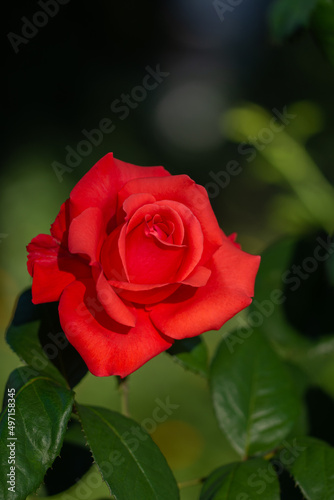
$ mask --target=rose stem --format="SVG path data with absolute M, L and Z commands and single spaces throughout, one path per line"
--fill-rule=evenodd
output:
M 129 389 L 127 377 L 122 378 L 118 377 L 118 382 L 121 399 L 121 411 L 124 416 L 128 417 L 130 416 L 129 407 Z

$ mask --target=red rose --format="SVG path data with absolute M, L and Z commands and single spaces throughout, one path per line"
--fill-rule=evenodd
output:
M 33 278 L 32 291 L 34 303 L 59 301 L 60 322 L 67 338 L 80 354 L 93 374 L 99 376 L 119 375 L 124 377 L 161 352 L 169 348 L 175 340 L 195 336 L 212 329 L 218 329 L 229 319 L 250 304 L 260 257 L 247 254 L 234 241 L 234 235 L 227 237 L 219 227 L 205 190 L 185 175 L 172 176 L 162 167 L 141 167 L 125 163 L 108 154 L 99 161 L 75 186 L 51 227 L 51 235 L 40 235 L 34 238 L 28 246 L 28 270 Z

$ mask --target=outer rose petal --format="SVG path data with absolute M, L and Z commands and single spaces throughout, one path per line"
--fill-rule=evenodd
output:
M 79 278 L 87 278 L 91 276 L 91 272 L 88 265 L 79 257 L 72 255 L 57 243 L 51 235 L 37 235 L 27 247 L 29 253 L 28 258 L 28 270 L 33 278 L 32 291 L 33 303 L 37 304 L 49 302 L 58 301 L 63 289 L 71 282 Z
M 98 258 L 102 243 L 102 239 L 105 234 L 103 220 L 103 215 L 100 209 L 95 207 L 91 207 L 83 211 L 80 215 L 73 219 L 69 227 L 68 244 L 69 251 L 73 254 L 83 254 L 89 256 L 91 265 L 98 260 Z
M 125 282 L 109 281 L 109 283 L 116 290 L 120 297 L 130 302 L 145 305 L 160 302 L 168 297 L 177 290 L 180 285 L 178 284 L 167 284 L 163 285 L 149 284 L 137 284 Z
M 109 280 L 109 284 L 115 288 L 119 296 L 130 302 L 146 305 L 153 304 L 159 302 L 161 302 L 171 295 L 180 287 L 181 283 L 165 284 L 138 284 L 126 282 L 114 281 Z M 200 287 L 206 285 L 211 274 L 210 270 L 202 266 L 198 266 L 195 271 L 188 276 L 187 279 L 181 282 L 192 287 Z
M 97 376 L 104 376 L 117 375 L 124 377 L 137 369 L 150 359 L 172 346 L 173 340 L 159 333 L 151 322 L 147 312 L 141 308 L 137 310 L 137 322 L 135 328 L 129 328 L 119 324 L 111 319 L 103 309 L 88 307 L 87 298 L 92 297 L 95 291 L 95 286 L 92 280 L 72 282 L 64 291 L 60 299 L 59 312 L 61 325 L 69 341 L 80 354 L 93 374 Z
M 241 245 L 236 241 L 237 235 L 237 233 L 233 233 L 228 236 L 227 236 L 230 241 L 234 243 L 233 244 L 238 248 L 241 249 Z
M 103 245 L 101 251 L 100 258 L 100 262 L 102 266 L 104 273 L 108 279 L 112 279 L 122 281 L 127 279 L 127 275 L 126 270 L 121 259 L 119 251 L 119 238 L 122 231 L 124 227 L 120 225 L 108 236 Z
M 228 320 L 250 304 L 254 291 L 255 278 L 260 262 L 260 257 L 248 254 L 237 248 L 234 243 L 225 237 L 223 246 L 214 254 L 211 264 L 212 273 L 207 285 L 197 289 L 181 287 L 171 296 L 162 303 L 152 307 L 150 315 L 154 325 L 165 334 L 173 338 L 178 339 L 195 336 L 209 330 L 217 330 Z
M 67 247 L 68 241 L 68 232 L 70 221 L 70 201 L 68 198 L 61 206 L 61 208 L 54 222 L 51 226 L 50 230 L 51 234 L 58 242 L 62 244 L 62 246 Z
M 77 216 L 84 210 L 90 207 L 99 207 L 105 215 L 108 221 L 116 214 L 118 192 L 129 180 L 138 178 L 149 177 L 158 177 L 171 176 L 162 166 L 152 167 L 142 167 L 123 162 L 113 157 L 113 153 L 109 153 L 97 162 L 84 176 L 76 185 L 70 194 L 71 212 L 71 219 Z
M 92 271 L 96 286 L 96 293 L 99 301 L 103 306 L 107 314 L 113 319 L 119 323 L 126 326 L 133 327 L 136 325 L 136 315 L 133 307 L 128 307 L 120 298 L 105 278 L 101 267 L 99 264 L 95 264 L 92 269 Z

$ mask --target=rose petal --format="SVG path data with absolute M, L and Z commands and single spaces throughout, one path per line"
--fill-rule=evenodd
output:
M 27 247 L 29 253 L 28 258 L 28 271 L 33 278 L 32 289 L 32 298 L 34 304 L 58 301 L 62 292 L 67 285 L 78 278 L 87 278 L 91 276 L 91 272 L 89 266 L 80 257 L 72 255 L 59 245 L 51 235 L 37 235 Z
M 52 236 L 60 243 L 66 248 L 68 244 L 68 232 L 70 221 L 70 201 L 68 198 L 61 206 L 61 208 L 55 220 L 51 225 L 50 231 Z
M 180 215 L 177 210 L 169 205 L 169 201 L 165 203 L 158 203 L 143 205 L 134 213 L 128 223 L 126 231 L 127 234 L 144 222 L 149 218 L 155 219 L 154 218 L 157 214 L 164 220 L 173 223 L 174 230 L 173 231 L 171 245 L 182 245 L 184 238 L 184 223 Z M 169 241 L 163 240 L 164 244 L 168 244 Z
M 218 330 L 228 320 L 251 303 L 251 298 L 254 292 L 254 284 L 261 257 L 248 254 L 239 249 L 225 237 L 224 244 L 214 255 L 211 262 L 212 273 L 207 285 L 200 288 L 181 287 L 171 296 L 162 303 L 153 307 L 150 314 L 153 323 L 159 330 L 173 338 L 178 339 L 195 336 L 209 330 Z
M 110 318 L 104 310 L 96 310 L 87 304 L 87 298 L 94 296 L 95 286 L 93 280 L 86 280 L 82 282 L 76 281 L 70 284 L 64 291 L 60 299 L 59 312 L 61 325 L 69 341 L 80 354 L 93 374 L 97 376 L 104 376 L 117 375 L 124 377 L 136 370 L 150 359 L 172 346 L 173 340 L 159 333 L 152 324 L 147 312 L 141 308 L 137 310 L 137 320 L 136 327 L 130 328 L 119 324 Z
M 195 270 L 184 280 L 182 281 L 182 285 L 183 284 L 198 288 L 206 285 L 211 275 L 211 270 L 203 266 L 197 266 Z
M 109 281 L 110 285 L 117 289 L 117 293 L 123 298 L 128 301 L 149 306 L 150 305 L 164 300 L 175 292 L 180 287 L 181 283 L 169 284 L 140 284 L 125 282 L 113 281 Z M 211 271 L 204 267 L 200 266 L 182 283 L 192 287 L 198 287 L 206 285 L 211 274 Z
M 237 248 L 241 249 L 241 245 L 240 244 L 236 242 L 237 237 L 237 233 L 233 233 L 228 236 L 227 236 L 230 241 L 234 243 L 234 244 Z
M 104 272 L 107 278 L 112 280 L 123 281 L 128 279 L 126 270 L 124 266 L 120 255 L 119 246 L 119 242 L 120 236 L 124 228 L 124 240 L 125 238 L 125 232 L 126 228 L 125 225 L 117 228 L 110 234 L 103 244 L 101 251 L 100 257 L 100 261 Z M 125 255 L 124 258 L 125 261 Z
M 180 284 L 140 284 L 115 281 L 108 281 L 110 285 L 116 289 L 119 296 L 125 300 L 139 304 L 146 305 L 158 302 L 164 300 L 177 290 Z
M 150 177 L 152 176 L 158 178 L 171 175 L 161 166 L 153 167 L 142 167 L 126 163 L 113 157 L 113 153 L 109 153 L 97 162 L 84 176 L 76 185 L 70 194 L 71 214 L 71 218 L 78 216 L 81 212 L 90 207 L 96 207 L 100 208 L 107 220 L 112 219 L 116 212 L 118 192 L 129 180 L 139 178 Z
M 121 190 L 119 194 L 119 203 L 122 204 L 130 195 L 138 193 L 151 193 L 157 201 L 166 200 L 173 200 L 179 202 L 189 208 L 189 209 L 198 220 L 201 226 L 204 237 L 204 244 L 203 253 L 199 264 L 204 264 L 222 244 L 221 230 L 219 226 L 213 211 L 205 188 L 196 184 L 187 175 L 178 175 L 158 178 L 140 179 L 134 179 L 129 181 Z
M 167 244 L 152 236 L 145 235 L 145 221 L 129 233 L 126 238 L 125 250 L 126 252 L 126 266 L 130 282 L 137 283 L 172 283 L 176 281 L 176 277 L 177 271 L 180 267 L 184 256 L 185 250 L 183 247 Z
M 144 205 L 151 204 L 155 202 L 155 198 L 149 193 L 138 193 L 140 194 L 135 194 L 128 197 L 124 202 L 119 211 L 117 220 L 119 224 L 124 222 L 124 220 L 129 220 L 138 209 Z
M 90 263 L 92 264 L 98 260 L 103 236 L 105 236 L 103 220 L 103 215 L 100 209 L 96 207 L 92 207 L 83 211 L 82 213 L 72 220 L 69 228 L 68 245 L 69 251 L 73 254 L 78 254 L 87 255 L 90 259 Z
M 113 319 L 119 323 L 126 326 L 134 327 L 136 323 L 136 315 L 133 307 L 128 307 L 117 295 L 104 276 L 100 265 L 94 265 L 92 268 L 93 277 L 96 284 L 96 292 L 98 300 L 103 306 L 108 315 Z
M 176 279 L 178 281 L 183 281 L 194 269 L 201 259 L 203 251 L 203 234 L 201 226 L 198 220 L 190 210 L 186 206 L 181 203 L 170 200 L 164 200 L 156 204 L 164 206 L 168 204 L 169 208 L 174 210 L 180 217 L 182 221 L 184 230 L 184 236 L 183 243 L 187 248 L 187 252 L 185 252 L 183 261 L 178 271 Z

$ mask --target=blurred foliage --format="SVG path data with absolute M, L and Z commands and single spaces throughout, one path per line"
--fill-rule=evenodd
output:
M 318 232 L 299 238 L 286 238 L 272 245 L 263 253 L 261 265 L 256 284 L 255 299 L 250 309 L 258 312 L 262 310 L 266 316 L 260 329 L 264 331 L 277 351 L 283 358 L 296 365 L 305 372 L 312 382 L 326 390 L 330 395 L 334 397 L 334 329 L 331 311 L 331 307 L 334 290 L 328 278 L 329 261 L 333 264 L 333 257 L 332 240 L 322 233 Z M 269 292 L 280 295 L 280 303 L 275 304 Z
M 321 49 L 331 63 L 334 64 L 334 0 L 295 0 L 293 3 L 288 0 L 276 0 L 271 6 L 269 13 L 269 22 L 272 38 L 280 43 L 286 38 L 290 37 L 302 28 L 309 28 L 317 41 Z
M 264 176 L 267 183 L 278 184 L 287 184 L 292 192 L 290 196 L 280 197 L 278 205 L 273 215 L 287 229 L 293 224 L 293 231 L 300 227 L 308 228 L 314 226 L 319 226 L 330 232 L 334 229 L 334 189 L 323 175 L 309 155 L 300 140 L 310 135 L 313 131 L 317 131 L 319 120 L 319 111 L 310 103 L 298 103 L 293 107 L 294 113 L 287 106 L 282 110 L 273 109 L 272 116 L 258 106 L 250 104 L 241 108 L 233 109 L 223 116 L 223 129 L 230 139 L 239 143 L 239 153 L 248 156 L 246 160 L 250 163 L 254 161 L 258 154 L 262 155 L 266 163 L 261 165 L 261 169 L 254 172 Z M 297 141 L 289 132 L 289 125 L 298 119 L 301 124 L 299 129 L 297 124 L 291 132 L 298 136 Z M 247 144 L 253 145 L 254 149 L 246 148 Z
M 327 56 L 328 60 L 334 65 L 334 0 L 318 0 L 317 7 L 311 20 L 311 27 L 317 40 L 318 40 L 321 47 L 323 51 Z
M 299 28 L 308 26 L 310 17 L 316 6 L 318 0 L 296 0 L 292 2 L 288 0 L 276 0 L 272 5 L 270 11 L 270 26 L 272 35 L 275 40 L 280 41 L 289 36 Z

